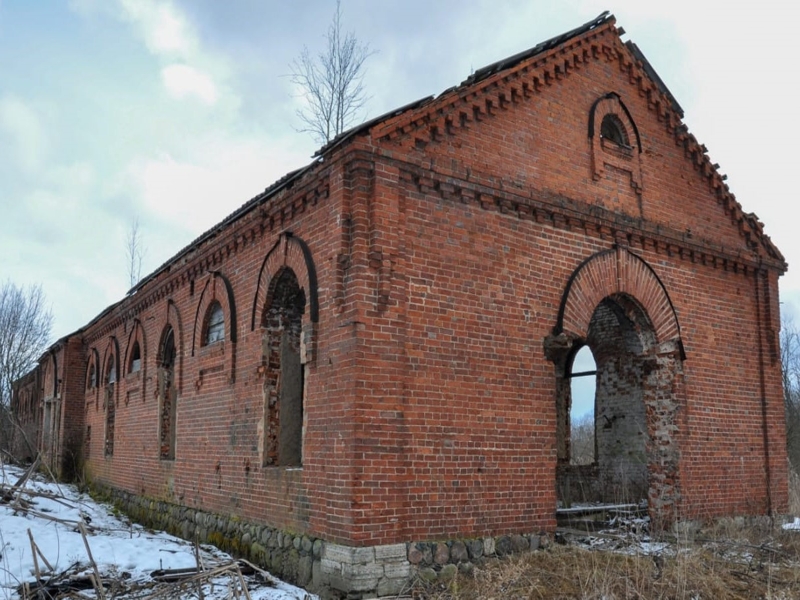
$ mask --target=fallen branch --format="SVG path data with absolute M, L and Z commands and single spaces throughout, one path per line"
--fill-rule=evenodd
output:
M 85 527 L 82 522 L 78 524 L 78 528 L 82 536 L 83 540 L 94 574 L 95 586 L 98 596 L 102 600 L 105 598 L 103 585 L 97 565 L 93 558 L 88 541 Z
M 0 498 L 0 504 L 9 504 L 15 497 L 16 493 L 25 483 L 38 466 L 40 462 L 40 457 L 38 454 L 35 460 L 12 487 Z

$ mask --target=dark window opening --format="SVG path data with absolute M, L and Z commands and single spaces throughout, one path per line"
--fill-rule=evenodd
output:
M 630 147 L 628 137 L 623 124 L 619 118 L 613 114 L 607 114 L 603 119 L 601 125 L 601 137 L 612 142 L 617 145 L 627 148 Z
M 171 460 L 175 459 L 176 433 L 176 419 L 177 389 L 174 381 L 176 349 L 173 329 L 168 326 L 162 337 L 162 341 L 159 361 L 158 376 L 158 388 L 160 417 L 159 422 L 159 455 L 162 460 Z
M 116 378 L 115 359 L 113 355 L 109 358 L 109 365 L 107 371 L 105 391 L 106 417 L 105 455 L 112 457 L 114 449 L 115 425 L 115 416 L 116 408 L 114 396 Z
M 131 359 L 129 369 L 129 373 L 134 373 L 139 371 L 141 367 L 141 362 L 140 347 L 138 341 L 136 341 L 133 346 L 131 354 Z
M 209 309 L 208 314 L 205 339 L 205 345 L 209 345 L 224 340 L 225 336 L 225 331 L 224 312 L 219 302 L 214 301 Z
M 96 368 L 93 362 L 90 366 L 88 382 L 88 388 L 91 389 L 95 388 L 97 384 L 97 379 Z
M 302 319 L 306 302 L 305 294 L 292 270 L 287 268 L 278 274 L 271 285 L 270 300 L 263 316 L 263 353 L 262 358 L 265 376 L 263 387 L 265 431 L 263 465 L 302 466 L 303 405 L 305 377 L 301 354 L 301 341 Z

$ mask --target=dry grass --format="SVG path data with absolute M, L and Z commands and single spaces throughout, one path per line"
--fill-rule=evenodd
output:
M 623 554 L 618 552 L 590 550 L 582 547 L 556 545 L 546 550 L 485 564 L 470 576 L 462 575 L 448 584 L 441 584 L 417 589 L 416 598 L 434 600 L 493 600 L 569 599 L 606 600 L 638 598 L 647 599 L 704 599 L 717 600 L 763 598 L 800 598 L 800 571 L 796 561 L 781 553 L 758 550 L 708 545 L 680 549 L 672 555 Z
M 420 600 L 513 600 L 556 599 L 615 600 L 619 599 L 680 600 L 789 599 L 800 598 L 800 531 L 785 531 L 765 520 L 756 525 L 735 519 L 722 519 L 713 526 L 672 539 L 660 553 L 648 553 L 643 545 L 632 539 L 604 545 L 583 544 L 553 545 L 542 551 L 487 562 L 447 583 L 418 584 L 413 597 Z M 792 473 L 790 507 L 792 515 L 800 515 L 800 477 Z

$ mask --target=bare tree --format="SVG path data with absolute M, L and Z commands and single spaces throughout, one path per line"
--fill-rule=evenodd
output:
M 341 26 L 341 1 L 337 0 L 335 13 L 326 36 L 326 48 L 314 58 L 305 46 L 300 56 L 290 64 L 292 81 L 300 87 L 308 106 L 296 112 L 304 125 L 299 131 L 309 132 L 322 144 L 327 143 L 351 125 L 357 113 L 364 105 L 367 99 L 363 86 L 364 62 L 374 53 L 367 44 L 360 43 L 352 32 L 343 33 Z
M 595 432 L 594 411 L 576 419 L 571 422 L 570 451 L 570 463 L 576 465 L 583 465 L 592 464 L 595 460 Z
M 129 225 L 126 238 L 126 260 L 128 268 L 129 280 L 129 289 L 134 287 L 141 279 L 142 264 L 146 251 L 142 241 L 138 218 L 135 218 Z
M 790 317 L 783 317 L 781 328 L 781 349 L 782 371 L 786 418 L 787 451 L 790 462 L 795 471 L 800 471 L 800 331 Z
M 26 433 L 18 426 L 14 415 L 11 411 L 12 384 L 33 368 L 49 342 L 52 320 L 52 315 L 45 305 L 45 298 L 40 286 L 33 286 L 23 289 L 8 281 L 0 285 L 0 448 L 11 449 L 15 431 L 24 438 Z M 25 439 L 26 444 L 31 448 L 30 442 Z
M 31 286 L 26 289 L 17 286 L 8 280 L 0 288 L 0 409 L 6 409 L 10 406 L 11 392 L 11 384 L 32 368 L 45 349 L 50 339 L 52 323 L 52 314 L 45 305 L 45 299 L 41 286 Z

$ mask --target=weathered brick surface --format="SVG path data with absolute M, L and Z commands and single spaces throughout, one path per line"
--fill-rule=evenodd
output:
M 652 340 L 645 361 L 614 371 L 620 377 L 643 379 L 644 391 L 628 426 L 645 434 L 651 510 L 668 512 L 667 519 L 786 511 L 787 477 L 779 355 L 777 278 L 786 266 L 754 220 L 744 214 L 663 93 L 647 78 L 617 37 L 612 20 L 540 56 L 360 132 L 295 179 L 208 234 L 74 336 L 66 346 L 69 381 L 82 380 L 81 393 L 67 387 L 71 432 L 82 431 L 83 466 L 90 478 L 130 493 L 242 518 L 354 548 L 426 540 L 489 538 L 555 528 L 558 456 L 556 399 L 562 376 L 554 362 L 558 344 L 584 343 L 598 304 L 610 297 L 637 307 Z M 302 469 L 273 466 L 263 458 L 269 424 L 265 407 L 263 316 L 273 278 L 286 268 L 292 269 L 307 299 L 300 326 L 305 393 Z M 159 459 L 158 347 L 167 324 L 175 330 L 177 403 L 175 460 Z M 105 390 L 87 386 L 91 363 L 102 373 L 111 352 L 119 359 L 113 456 L 104 455 Z M 632 147 L 616 149 L 588 134 L 591 111 L 616 110 L 624 103 Z M 203 320 L 213 300 L 222 304 L 226 317 L 225 342 L 202 345 Z M 135 340 L 141 347 L 142 369 L 131 374 L 126 356 Z

